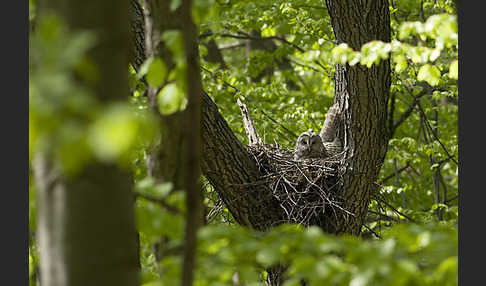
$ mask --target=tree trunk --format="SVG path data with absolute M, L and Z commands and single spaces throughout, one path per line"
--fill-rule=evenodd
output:
M 201 136 L 200 132 L 201 110 L 201 98 L 202 86 L 199 61 L 199 51 L 197 39 L 197 29 L 192 20 L 191 14 L 192 0 L 184 0 L 181 5 L 182 11 L 182 20 L 186 23 L 182 28 L 185 47 L 186 64 L 187 68 L 186 77 L 188 83 L 187 90 L 187 95 L 188 103 L 186 108 L 185 127 L 184 139 L 186 148 L 184 165 L 186 200 L 186 208 L 187 212 L 185 229 L 182 277 L 182 286 L 189 286 L 193 285 L 195 265 L 196 261 L 197 237 L 197 232 L 203 221 L 202 216 L 202 206 L 203 202 L 202 198 L 200 180 L 200 158 Z
M 335 102 L 338 106 L 342 121 L 339 135 L 346 148 L 345 162 L 340 170 L 343 177 L 341 188 L 346 209 L 354 214 L 341 223 L 333 232 L 340 233 L 359 234 L 367 211 L 371 193 L 376 190 L 375 182 L 384 159 L 388 143 L 386 130 L 387 106 L 391 81 L 389 60 L 385 60 L 369 68 L 359 65 L 352 66 L 346 65 L 337 65 L 335 75 Z M 346 43 L 355 50 L 360 50 L 362 45 L 373 40 L 390 41 L 390 19 L 388 1 L 384 0 L 352 1 L 325 0 L 330 15 L 334 33 L 338 43 Z
M 38 239 L 40 255 L 41 281 L 45 286 L 108 285 L 137 285 L 138 281 L 135 222 L 134 223 L 132 181 L 128 171 L 122 170 L 114 164 L 95 161 L 83 167 L 81 171 L 73 176 L 66 176 L 60 168 L 58 162 L 53 159 L 49 150 L 41 150 L 34 158 L 34 171 L 36 178 L 38 213 Z M 98 69 L 100 77 L 98 83 L 88 87 L 94 89 L 95 95 L 105 103 L 114 102 L 125 98 L 128 93 L 128 84 L 126 71 L 128 56 L 128 44 L 127 21 L 128 1 L 43 1 L 40 6 L 43 16 L 50 11 L 54 12 L 63 19 L 71 31 L 88 30 L 95 32 L 97 36 L 97 44 L 89 53 Z

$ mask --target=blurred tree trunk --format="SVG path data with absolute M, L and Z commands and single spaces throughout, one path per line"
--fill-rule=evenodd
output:
M 185 229 L 182 277 L 182 286 L 189 286 L 193 285 L 195 265 L 196 261 L 197 237 L 197 232 L 203 221 L 202 214 L 202 204 L 203 204 L 200 181 L 201 174 L 200 169 L 201 133 L 200 129 L 201 115 L 201 100 L 202 84 L 200 72 L 198 38 L 197 26 L 193 23 L 191 10 L 192 4 L 192 0 L 183 0 L 181 7 L 181 16 L 185 24 L 182 28 L 182 32 L 184 40 L 186 63 L 187 95 L 188 103 L 185 111 L 186 115 L 184 124 L 186 132 L 184 138 L 186 142 L 186 156 L 183 163 L 185 171 L 186 208 L 187 212 Z
M 182 32 L 185 50 L 187 89 L 188 104 L 185 110 L 169 115 L 161 114 L 157 106 L 157 98 L 158 89 L 153 87 L 148 88 L 149 103 L 153 111 L 160 119 L 161 139 L 151 149 L 148 155 L 148 174 L 158 181 L 173 182 L 175 190 L 185 189 L 186 195 L 186 220 L 184 246 L 184 257 L 181 281 L 184 286 L 192 285 L 196 251 L 197 231 L 202 222 L 202 198 L 200 182 L 200 160 L 201 136 L 200 132 L 201 104 L 201 97 L 202 87 L 199 62 L 199 51 L 197 39 L 197 29 L 191 19 L 191 1 L 184 0 L 176 10 L 171 12 L 168 1 L 152 0 L 143 0 L 145 9 L 140 13 L 140 4 L 132 0 L 131 7 L 131 15 L 138 18 L 132 19 L 132 43 L 145 43 L 144 54 L 137 52 L 133 53 L 132 63 L 137 70 L 144 58 L 137 63 L 137 58 L 146 56 L 160 57 L 168 68 L 169 72 L 175 67 L 172 54 L 161 37 L 162 33 L 170 29 L 175 29 Z M 144 21 L 140 22 L 138 17 L 144 14 Z M 138 27 L 137 23 L 143 23 L 143 27 Z
M 133 205 L 132 179 L 128 170 L 123 170 L 114 164 L 105 163 L 94 160 L 75 175 L 66 176 L 47 150 L 35 155 L 34 170 L 37 190 L 38 216 L 38 239 L 40 254 L 41 284 L 47 286 L 125 285 L 130 286 L 138 285 L 137 252 Z M 39 2 L 40 20 L 51 12 L 61 17 L 71 31 L 86 30 L 95 32 L 97 41 L 95 46 L 89 53 L 99 72 L 99 80 L 94 84 L 82 83 L 94 90 L 96 97 L 107 104 L 125 99 L 129 92 L 127 75 L 128 53 L 128 0 L 116 1 L 75 1 L 45 0 Z

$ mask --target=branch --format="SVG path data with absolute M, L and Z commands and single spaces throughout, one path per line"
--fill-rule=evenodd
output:
M 381 236 L 379 235 L 368 226 L 365 224 L 363 224 L 364 227 L 378 238 L 381 239 Z
M 390 138 L 392 137 L 398 127 L 410 116 L 417 105 L 418 103 L 419 105 L 420 100 L 424 95 L 428 94 L 429 91 L 424 89 L 418 95 L 414 97 L 414 101 L 410 104 L 408 109 L 400 116 L 400 118 L 391 125 L 390 134 Z M 390 116 L 393 118 L 393 114 L 391 112 Z
M 416 221 L 403 213 L 399 211 L 393 206 L 389 203 L 383 198 L 383 195 L 378 192 L 375 192 L 376 195 L 374 196 L 376 200 L 383 203 L 388 207 L 398 214 L 406 218 L 411 222 L 415 222 Z M 374 183 L 381 188 L 383 186 L 377 183 Z
M 296 138 L 299 136 L 292 131 L 286 127 L 284 125 L 273 118 L 264 111 L 260 109 L 263 115 L 270 119 L 271 121 L 279 126 L 287 132 L 287 133 Z
M 200 40 L 201 39 L 209 36 L 216 35 L 222 37 L 250 40 L 277 40 L 281 42 L 291 46 L 302 53 L 306 52 L 305 51 L 304 49 L 280 36 L 261 37 L 257 37 L 246 34 L 238 35 L 227 33 L 217 33 L 209 32 L 199 35 Z
M 373 217 L 369 216 L 367 220 L 367 222 L 371 222 L 379 220 L 385 220 L 389 221 L 400 222 L 400 219 L 395 217 L 390 216 L 382 213 L 371 210 L 368 210 L 369 213 L 379 216 L 377 217 Z
M 429 132 L 429 134 L 431 133 L 435 140 L 438 141 L 438 142 L 448 157 L 448 159 L 452 160 L 457 166 L 458 164 L 454 157 L 449 153 L 447 149 L 438 137 L 438 135 L 434 132 L 433 131 L 434 130 L 428 121 L 428 120 L 423 109 L 419 103 L 417 105 L 419 108 L 420 113 L 421 113 L 425 120 L 424 121 L 425 125 L 428 129 L 432 131 L 432 132 Z
M 247 107 L 244 103 L 242 103 L 240 99 L 237 99 L 237 103 L 239 106 L 242 114 L 244 126 L 249 141 L 249 145 L 259 145 L 263 143 L 263 142 L 259 135 L 258 134 L 257 130 L 254 125 L 253 120 L 252 120 Z
M 135 192 L 135 196 L 136 196 L 157 204 L 161 206 L 172 214 L 181 215 L 183 214 L 182 210 L 174 206 L 169 204 L 162 198 L 138 192 Z
M 219 47 L 220 50 L 231 49 L 243 47 L 247 46 L 244 44 L 246 43 L 237 43 L 235 44 L 223 45 Z
M 395 171 L 393 173 L 389 175 L 382 179 L 383 180 L 378 181 L 379 184 L 383 184 L 383 183 L 392 178 L 395 176 L 396 176 Z M 398 174 L 402 172 L 408 168 L 409 166 L 410 168 L 409 162 L 407 162 L 405 166 L 397 170 L 396 173 L 398 173 Z
M 231 88 L 241 96 L 248 102 L 251 103 L 251 100 L 246 97 L 238 88 L 230 84 L 222 78 L 218 78 L 214 73 L 207 69 L 203 67 L 201 67 L 202 70 L 210 74 L 213 78 L 214 79 L 220 79 L 223 83 L 224 86 Z M 268 118 L 274 123 L 286 131 L 287 133 L 295 138 L 298 138 L 298 135 L 293 132 L 284 125 L 273 118 L 264 111 L 258 107 L 254 107 L 254 108 L 259 111 L 263 113 L 262 114 Z
M 458 195 L 457 195 L 453 196 L 453 197 L 446 200 L 445 203 L 445 204 L 449 203 L 454 200 L 457 199 L 458 199 Z
M 399 188 L 401 188 L 401 186 L 399 178 L 399 174 L 397 166 L 397 161 L 395 157 L 394 159 L 394 171 L 396 183 L 396 187 Z M 403 191 L 401 193 L 400 191 L 401 198 L 402 196 L 403 206 L 406 210 L 407 208 L 407 202 L 406 197 Z

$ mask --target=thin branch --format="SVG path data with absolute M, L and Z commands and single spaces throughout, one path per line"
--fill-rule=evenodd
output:
M 449 203 L 454 200 L 457 199 L 458 199 L 458 195 L 457 195 L 453 196 L 453 197 L 446 200 L 445 203 L 445 204 Z
M 321 71 L 309 65 L 303 64 L 291 59 L 289 59 L 290 62 L 298 66 L 299 66 L 310 69 L 316 72 L 321 72 Z
M 305 51 L 304 49 L 280 36 L 260 37 L 256 37 L 241 33 L 241 35 L 232 34 L 228 33 L 219 33 L 210 32 L 199 35 L 200 40 L 201 39 L 209 36 L 216 35 L 222 37 L 250 40 L 277 40 L 281 42 L 291 46 L 302 53 L 306 52 Z
M 369 231 L 374 234 L 377 238 L 381 239 L 381 236 L 379 235 L 369 227 L 365 224 L 362 225 Z
M 210 73 L 213 78 L 216 79 L 220 79 L 223 81 L 223 85 L 231 88 L 234 90 L 248 102 L 250 103 L 253 102 L 249 99 L 242 93 L 240 91 L 238 88 L 228 83 L 224 80 L 216 76 L 209 70 L 201 66 L 201 69 L 206 72 Z M 255 109 L 260 111 L 265 116 L 271 120 L 274 123 L 283 129 L 289 134 L 293 136 L 294 138 L 298 138 L 298 135 L 293 132 L 284 125 L 276 120 L 261 109 L 257 107 L 254 107 Z
M 235 44 L 223 45 L 219 47 L 220 50 L 231 49 L 242 47 L 244 47 L 247 45 L 244 43 L 237 43 Z
M 434 132 L 430 132 L 434 138 L 440 145 L 450 160 L 452 160 L 457 166 L 458 164 L 454 157 L 449 153 L 447 149 L 438 137 Z M 429 123 L 424 111 L 419 102 L 417 105 L 421 113 L 425 120 L 424 121 L 426 127 L 433 131 L 434 129 Z
M 396 187 L 399 188 L 401 188 L 401 186 L 399 178 L 398 170 L 397 165 L 397 161 L 395 157 L 394 162 L 394 171 L 396 183 Z M 407 206 L 407 202 L 406 197 L 403 191 L 399 193 L 400 194 L 402 198 L 403 204 L 403 206 L 406 210 Z
M 240 90 L 234 86 L 230 84 L 226 81 L 220 78 L 211 71 L 202 66 L 200 66 L 201 70 L 202 70 L 210 74 L 213 79 L 216 80 L 221 79 L 223 83 L 223 87 L 224 86 L 231 88 L 236 92 L 240 92 Z
M 377 191 L 375 198 L 376 199 L 381 202 L 385 204 L 388 207 L 398 214 L 406 218 L 411 222 L 415 222 L 415 220 L 414 220 L 408 216 L 403 213 L 399 211 L 389 203 L 382 197 L 381 198 L 378 196 L 383 196 L 378 192 Z M 379 187 L 383 187 L 377 183 L 376 183 Z
M 379 184 L 382 184 L 388 180 L 394 177 L 395 175 L 396 177 L 395 170 L 393 173 L 389 175 L 382 179 L 383 180 L 378 181 Z M 409 161 L 408 163 L 407 161 L 406 165 L 396 171 L 398 174 L 402 172 L 408 168 L 410 167 Z
M 268 118 L 273 122 L 278 125 L 282 128 L 289 134 L 296 138 L 299 136 L 286 127 L 281 123 L 274 119 L 264 111 L 260 109 L 260 112 Z
M 398 120 L 397 120 L 391 125 L 390 134 L 390 138 L 391 138 L 396 130 L 412 113 L 416 106 L 420 103 L 420 99 L 424 96 L 430 92 L 430 91 L 423 89 L 418 95 L 414 97 L 414 101 L 410 104 L 409 103 L 409 108 L 400 116 Z M 391 112 L 391 116 L 393 117 L 393 115 Z
M 371 210 L 368 210 L 369 213 L 379 216 L 377 217 L 371 218 L 374 220 L 368 220 L 368 222 L 370 222 L 380 220 L 385 220 L 389 221 L 400 222 L 400 219 L 395 217 L 390 216 L 382 213 Z
M 135 196 L 138 197 L 139 197 L 152 202 L 158 204 L 168 211 L 174 214 L 181 215 L 183 214 L 182 210 L 174 206 L 169 204 L 162 198 L 146 194 L 141 193 L 139 192 L 135 192 Z
M 396 100 L 396 94 L 394 91 L 391 95 L 390 100 L 390 109 L 388 113 L 388 128 L 389 138 L 392 138 L 394 129 L 393 127 L 394 123 L 393 121 L 394 121 L 395 104 Z
M 323 10 L 327 12 L 327 8 L 324 6 L 307 5 L 306 5 L 298 5 L 294 7 L 297 8 L 309 8 L 314 9 Z

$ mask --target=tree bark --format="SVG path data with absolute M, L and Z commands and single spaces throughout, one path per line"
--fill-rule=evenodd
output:
M 49 150 L 43 150 L 36 154 L 33 162 L 37 188 L 36 197 L 38 205 L 38 237 L 42 285 L 56 286 L 97 285 L 121 285 L 132 286 L 138 284 L 136 236 L 133 207 L 132 181 L 128 171 L 121 169 L 115 164 L 93 161 L 75 175 L 66 176 Z M 125 98 L 128 93 L 128 81 L 126 71 L 128 60 L 128 40 L 127 21 L 128 1 L 46 1 L 41 2 L 40 8 L 43 16 L 50 11 L 60 16 L 71 31 L 86 30 L 92 31 L 97 35 L 97 45 L 88 53 L 98 69 L 100 77 L 97 83 L 89 86 L 101 101 L 108 104 Z M 89 83 L 79 82 L 87 87 Z
M 375 182 L 384 159 L 388 143 L 386 130 L 387 106 L 391 81 L 389 59 L 369 68 L 359 65 L 352 66 L 346 65 L 337 65 L 335 73 L 335 102 L 339 107 L 339 111 L 342 115 L 342 125 L 338 131 L 341 140 L 346 148 L 345 161 L 340 171 L 343 177 L 341 187 L 346 209 L 354 214 L 341 223 L 333 232 L 340 233 L 359 234 L 367 211 L 371 193 L 376 190 Z M 355 50 L 360 50 L 362 45 L 373 40 L 390 41 L 390 19 L 388 1 L 384 0 L 351 1 L 326 0 L 335 36 L 338 43 L 346 43 Z

